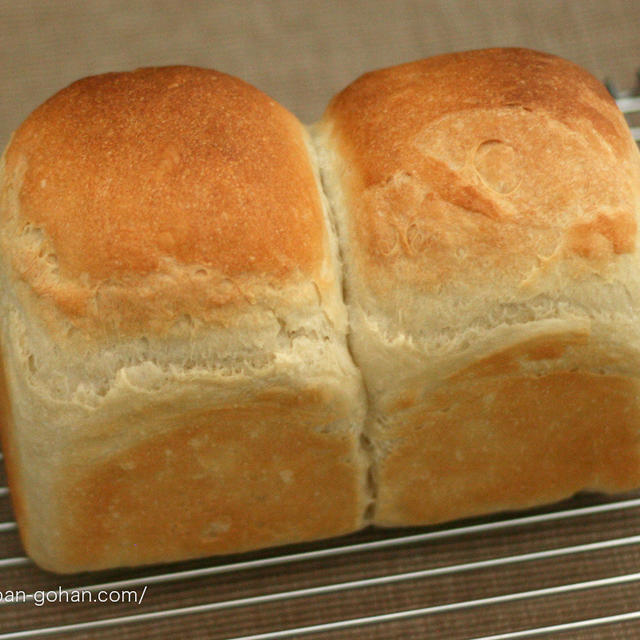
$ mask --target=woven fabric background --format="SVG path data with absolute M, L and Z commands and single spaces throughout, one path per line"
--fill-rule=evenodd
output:
M 211 67 L 239 76 L 270 94 L 308 123 L 319 117 L 331 96 L 365 71 L 444 52 L 492 46 L 526 46 L 558 54 L 581 64 L 601 79 L 609 78 L 622 90 L 636 85 L 635 71 L 640 65 L 640 0 L 342 0 L 205 1 L 201 0 L 0 0 L 0 148 L 30 111 L 56 91 L 82 76 L 149 65 L 187 64 Z M 186 606 L 265 593 L 495 557 L 637 534 L 640 529 L 640 509 L 549 525 L 527 527 L 516 533 L 500 532 L 415 548 L 394 549 L 361 556 L 277 567 L 195 581 L 152 586 L 144 610 L 127 605 L 77 607 L 70 605 L 0 607 L 0 637 L 5 632 Z M 457 601 L 640 570 L 640 544 L 565 560 L 549 560 L 497 572 L 492 569 L 430 581 L 329 595 L 310 601 L 305 599 L 194 616 L 170 618 L 95 631 L 56 635 L 65 638 L 226 638 L 269 630 Z M 639 609 L 640 584 L 636 582 L 609 589 L 450 613 L 439 616 L 306 636 L 323 640 L 342 638 L 466 638 Z M 97 576 L 57 577 L 23 564 L 0 572 L 0 589 L 39 589 L 86 584 L 145 574 L 146 570 L 104 572 Z M 566 638 L 640 638 L 640 623 L 630 623 L 562 634 Z M 23 554 L 15 531 L 0 534 L 0 560 Z M 150 569 L 155 573 L 204 566 L 211 561 L 198 561 L 174 567 Z M 8 496 L 0 497 L 0 521 L 12 520 Z M 376 534 L 366 531 L 354 539 L 365 540 Z
M 588 68 L 599 78 L 611 77 L 622 89 L 635 84 L 634 72 L 640 64 L 640 0 L 341 0 L 206 1 L 202 0 L 61 0 L 0 0 L 0 143 L 3 147 L 11 131 L 41 102 L 56 91 L 82 76 L 143 66 L 181 63 L 212 67 L 238 76 L 262 89 L 296 113 L 305 123 L 318 118 L 331 96 L 365 71 L 439 53 L 491 46 L 528 46 L 564 56 Z

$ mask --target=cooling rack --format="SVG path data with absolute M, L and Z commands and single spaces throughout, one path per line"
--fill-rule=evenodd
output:
M 47 637 L 76 639 L 203 638 L 214 640 L 268 640 L 284 638 L 327 640 L 364 638 L 383 639 L 509 640 L 518 638 L 607 639 L 640 638 L 640 491 L 614 496 L 583 494 L 550 507 L 526 512 L 508 513 L 422 529 L 370 530 L 325 542 L 160 566 L 59 577 L 40 570 L 24 556 L 11 510 L 8 487 L 0 486 L 0 640 Z M 616 95 L 619 106 L 626 113 L 635 139 L 640 141 L 640 97 Z M 9 594 L 23 594 L 21 602 L 11 602 Z M 98 602 L 100 595 L 120 602 Z M 0 468 L 0 485 L 6 485 L 4 471 Z M 42 602 L 52 593 L 57 601 Z M 80 593 L 82 602 L 72 600 Z

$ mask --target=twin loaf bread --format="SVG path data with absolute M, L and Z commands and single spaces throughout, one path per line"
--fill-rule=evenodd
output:
M 584 488 L 617 491 L 640 486 L 640 264 L 636 248 L 640 185 L 640 154 L 619 111 L 602 86 L 583 70 L 555 57 L 526 50 L 498 49 L 437 57 L 365 75 L 333 99 L 322 120 L 307 131 L 283 107 L 238 79 L 208 70 L 174 67 L 104 75 L 75 82 L 36 110 L 14 134 L 0 166 L 3 445 L 15 511 L 27 552 L 44 568 L 64 572 L 174 560 L 335 536 L 366 526 L 421 524 L 557 500 Z

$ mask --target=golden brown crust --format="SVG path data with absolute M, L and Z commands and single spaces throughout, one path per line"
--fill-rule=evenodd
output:
M 242 298 L 233 282 L 256 278 L 275 284 L 316 273 L 325 258 L 326 246 L 322 208 L 299 122 L 288 111 L 260 91 L 242 81 L 216 71 L 187 67 L 167 67 L 108 74 L 83 79 L 64 89 L 38 108 L 15 133 L 6 155 L 5 189 L 17 190 L 16 210 L 3 204 L 2 225 L 13 215 L 17 231 L 41 229 L 39 246 L 26 247 L 12 255 L 14 266 L 42 297 L 53 297 L 66 315 L 80 317 L 88 313 L 98 287 L 124 290 L 146 289 L 142 277 L 156 277 L 150 288 L 161 292 L 163 280 L 177 283 L 162 293 L 164 298 L 176 296 L 179 315 L 199 298 L 188 294 L 204 282 L 224 300 Z M 184 266 L 188 272 L 176 274 Z
M 240 406 L 219 406 L 179 414 L 166 407 L 161 418 L 167 429 L 130 447 L 101 456 L 85 467 L 72 465 L 57 479 L 56 495 L 60 502 L 59 546 L 54 547 L 53 558 L 36 558 L 42 564 L 63 572 L 170 561 L 213 554 L 233 553 L 350 533 L 361 527 L 364 510 L 364 462 L 357 451 L 357 432 L 334 425 L 348 420 L 351 409 L 341 398 L 313 389 L 296 394 L 281 388 Z
M 638 154 L 623 117 L 603 86 L 589 74 L 570 62 L 550 55 L 522 49 L 495 49 L 440 56 L 366 74 L 333 99 L 323 119 L 340 154 L 347 205 L 353 210 L 349 224 L 354 260 L 360 265 L 359 276 L 381 297 L 399 282 L 422 291 L 438 291 L 449 283 L 454 287 L 466 282 L 475 286 L 475 274 L 486 280 L 490 272 L 511 286 L 531 286 L 562 262 L 590 261 L 589 269 L 603 271 L 615 256 L 634 251 L 637 231 L 637 206 L 640 169 Z
M 414 133 L 447 114 L 477 109 L 516 108 L 543 112 L 572 129 L 581 129 L 585 119 L 621 157 L 627 157 L 630 148 L 628 131 L 613 99 L 602 84 L 586 71 L 573 63 L 552 55 L 521 48 L 497 48 L 446 54 L 367 73 L 334 97 L 329 106 L 325 117 L 336 118 L 339 131 L 347 132 L 351 142 L 348 148 L 362 170 L 364 186 L 377 183 L 403 164 L 403 158 L 415 154 L 411 144 Z
M 547 359 L 552 366 L 568 348 L 585 346 L 587 336 L 559 335 L 529 341 L 481 360 L 443 381 L 441 387 L 405 412 L 401 409 L 386 419 L 379 443 L 391 450 L 380 459 L 378 470 L 379 489 L 375 521 L 386 526 L 431 523 L 508 509 L 519 509 L 560 500 L 582 489 L 617 492 L 633 489 L 640 485 L 640 378 L 566 369 L 561 364 L 548 373 L 526 370 L 528 363 Z

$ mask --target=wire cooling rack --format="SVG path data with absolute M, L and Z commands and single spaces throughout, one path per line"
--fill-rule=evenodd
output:
M 339 539 L 248 554 L 150 567 L 60 577 L 37 569 L 24 555 L 11 511 L 8 487 L 0 487 L 0 640 L 47 637 L 101 639 L 205 638 L 215 640 L 268 640 L 293 637 L 326 640 L 365 638 L 387 639 L 506 640 L 535 637 L 640 639 L 640 491 L 616 496 L 583 494 L 552 507 L 419 529 L 368 530 Z M 640 140 L 640 97 L 617 96 L 619 107 L 627 114 L 635 140 Z M 4 471 L 0 470 L 0 485 L 6 485 Z

